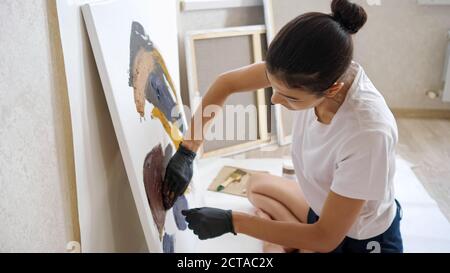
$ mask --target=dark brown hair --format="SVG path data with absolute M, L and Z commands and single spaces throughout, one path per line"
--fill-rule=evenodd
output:
M 324 91 L 331 87 L 345 72 L 351 63 L 353 56 L 353 43 L 351 35 L 357 33 L 367 21 L 367 15 L 362 7 L 346 0 L 333 0 L 331 4 L 332 14 L 313 12 L 301 15 L 291 21 L 281 29 L 271 44 L 267 53 L 266 62 L 268 72 L 282 81 L 290 88 L 302 88 L 319 96 L 324 95 Z

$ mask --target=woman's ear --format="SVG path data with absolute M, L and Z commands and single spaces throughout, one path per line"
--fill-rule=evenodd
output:
M 325 97 L 330 98 L 335 97 L 343 87 L 344 85 L 344 83 L 342 82 L 335 82 L 330 88 L 325 91 Z

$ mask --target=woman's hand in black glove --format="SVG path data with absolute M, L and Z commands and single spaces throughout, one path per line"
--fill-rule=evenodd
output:
M 186 220 L 188 223 L 188 228 L 193 230 L 194 234 L 198 235 L 199 239 L 204 240 L 217 237 L 227 233 L 232 233 L 236 235 L 233 224 L 232 214 L 232 210 L 224 210 L 213 208 L 204 207 L 206 208 L 198 208 L 187 210 L 182 211 L 182 215 L 186 216 Z
M 197 154 L 186 148 L 181 144 L 176 152 L 170 160 L 166 169 L 164 180 L 163 188 L 163 204 L 166 210 L 172 208 L 178 197 L 184 194 L 192 178 L 193 174 L 193 162 Z

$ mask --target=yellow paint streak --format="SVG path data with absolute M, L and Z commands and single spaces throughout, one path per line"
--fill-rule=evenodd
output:
M 166 132 L 169 136 L 176 148 L 177 150 L 183 139 L 182 135 L 178 128 L 177 127 L 172 125 L 172 123 L 168 121 L 164 115 L 158 108 L 154 107 L 152 113 L 152 117 L 159 119 L 164 128 Z

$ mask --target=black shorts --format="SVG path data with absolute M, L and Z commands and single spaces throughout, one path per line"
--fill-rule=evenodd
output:
M 330 253 L 403 253 L 403 246 L 402 239 L 400 231 L 400 222 L 402 218 L 402 209 L 400 203 L 395 199 L 397 206 L 396 215 L 393 222 L 389 228 L 383 233 L 375 237 L 364 240 L 358 240 L 347 237 L 343 240 L 339 246 L 334 250 Z M 308 214 L 308 224 L 312 224 L 318 221 L 319 218 L 310 207 Z

